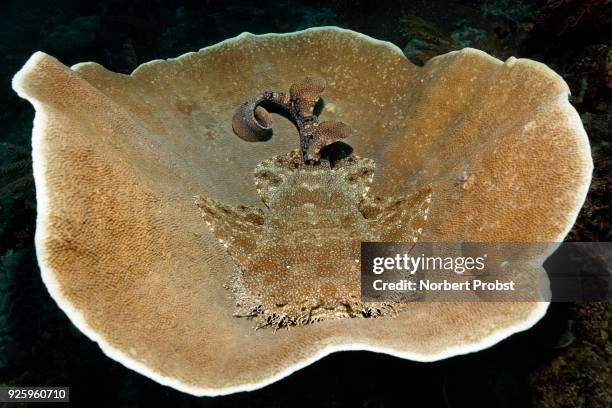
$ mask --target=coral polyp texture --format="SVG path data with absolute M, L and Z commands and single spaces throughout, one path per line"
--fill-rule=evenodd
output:
M 592 169 L 589 143 L 577 113 L 568 102 L 568 87 L 558 75 L 538 62 L 512 58 L 504 62 L 471 48 L 434 57 L 421 68 L 411 64 L 397 47 L 348 30 L 326 27 L 285 34 L 252 35 L 248 33 L 179 58 L 146 62 L 129 75 L 116 74 L 95 63 L 82 63 L 69 68 L 47 54 L 36 52 L 12 81 L 15 90 L 34 105 L 33 161 L 38 207 L 36 238 L 37 257 L 47 290 L 78 328 L 97 343 L 112 358 L 161 383 L 195 395 L 217 395 L 259 388 L 338 350 L 369 350 L 420 361 L 432 361 L 487 348 L 516 332 L 529 328 L 545 314 L 547 302 L 460 302 L 362 303 L 359 294 L 358 243 L 366 240 L 441 242 L 561 242 L 571 227 L 588 191 Z M 332 161 L 326 155 L 325 145 L 344 137 L 353 153 Z

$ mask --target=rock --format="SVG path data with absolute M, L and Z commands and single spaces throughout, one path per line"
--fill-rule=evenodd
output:
M 100 30 L 100 18 L 97 16 L 82 16 L 75 18 L 69 25 L 58 25 L 52 33 L 45 40 L 45 45 L 54 52 L 58 54 L 69 54 L 85 47 L 91 46 L 95 42 L 97 35 Z

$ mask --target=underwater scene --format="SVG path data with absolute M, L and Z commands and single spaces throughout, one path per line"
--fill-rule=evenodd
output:
M 331 407 L 602 407 L 612 406 L 612 244 L 612 4 L 609 0 L 269 1 L 14 1 L 1 2 L 0 82 L 0 404 L 34 406 L 41 402 L 69 402 L 76 406 Z

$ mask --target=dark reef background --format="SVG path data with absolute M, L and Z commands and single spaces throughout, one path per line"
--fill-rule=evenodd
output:
M 503 60 L 512 55 L 542 61 L 563 76 L 572 90 L 571 101 L 581 116 L 590 138 L 595 166 L 593 182 L 585 205 L 568 239 L 572 241 L 611 241 L 612 109 L 612 0 L 546 0 L 529 2 L 520 0 L 428 1 L 272 1 L 132 1 L 108 0 L 5 1 L 0 2 L 0 225 L 0 384 L 24 386 L 71 386 L 71 401 L 77 405 L 124 406 L 149 405 L 194 406 L 326 406 L 341 407 L 423 406 L 434 407 L 492 406 L 597 407 L 612 406 L 611 339 L 612 303 L 553 304 L 545 318 L 532 329 L 515 335 L 487 350 L 434 363 L 422 364 L 366 352 L 337 353 L 259 391 L 214 398 L 196 398 L 160 385 L 107 358 L 96 345 L 75 329 L 49 296 L 40 278 L 33 243 L 36 208 L 30 153 L 33 108 L 10 89 L 11 78 L 35 50 L 42 50 L 57 57 L 66 65 L 93 60 L 114 71 L 129 73 L 139 64 L 153 59 L 175 57 L 247 31 L 257 33 L 293 31 L 313 26 L 337 25 L 397 44 L 411 61 L 421 65 L 433 56 L 468 46 L 479 48 Z

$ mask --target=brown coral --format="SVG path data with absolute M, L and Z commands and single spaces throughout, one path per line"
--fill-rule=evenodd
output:
M 309 74 L 327 79 L 325 118 L 347 122 L 354 131 L 349 139 L 355 154 L 376 164 L 369 194 L 382 197 L 407 196 L 431 187 L 431 204 L 422 237 L 423 241 L 561 241 L 573 223 L 587 191 L 592 168 L 588 142 L 578 116 L 567 101 L 568 87 L 553 71 L 533 61 L 510 59 L 504 63 L 471 48 L 431 59 L 422 69 L 410 64 L 396 47 L 344 29 L 322 28 L 283 35 L 243 35 L 178 59 L 145 63 L 129 76 L 112 73 L 92 62 L 68 68 L 46 54 L 36 52 L 14 79 L 14 88 L 36 106 L 33 140 L 33 157 L 38 206 L 36 241 L 38 259 L 48 291 L 80 330 L 99 343 L 107 355 L 160 382 L 197 395 L 215 395 L 262 387 L 336 350 L 366 349 L 425 362 L 485 348 L 516 332 L 528 328 L 545 313 L 546 303 L 447 302 L 411 303 L 409 311 L 374 319 L 332 319 L 287 330 L 253 330 L 251 321 L 233 316 L 236 300 L 225 288 L 236 274 L 234 259 L 199 217 L 192 198 L 199 193 L 211 203 L 223 203 L 230 215 L 215 222 L 234 231 L 265 226 L 260 197 L 274 207 L 273 189 L 283 190 L 296 176 L 287 152 L 293 151 L 295 131 L 289 121 L 275 120 L 275 136 L 264 143 L 250 143 L 235 137 L 230 127 L 236 106 L 263 89 L 285 89 Z M 265 178 L 269 159 L 290 162 Z M 462 188 L 456 179 L 465 172 L 470 188 Z M 364 208 L 362 213 L 375 218 L 376 206 Z M 254 168 L 260 176 L 258 186 L 251 181 Z M 279 254 L 289 253 L 278 243 Z M 316 180 L 321 174 L 303 174 Z M 325 252 L 316 252 L 327 263 Z M 355 168 L 345 163 L 348 174 Z M 217 212 L 225 208 L 211 204 Z

